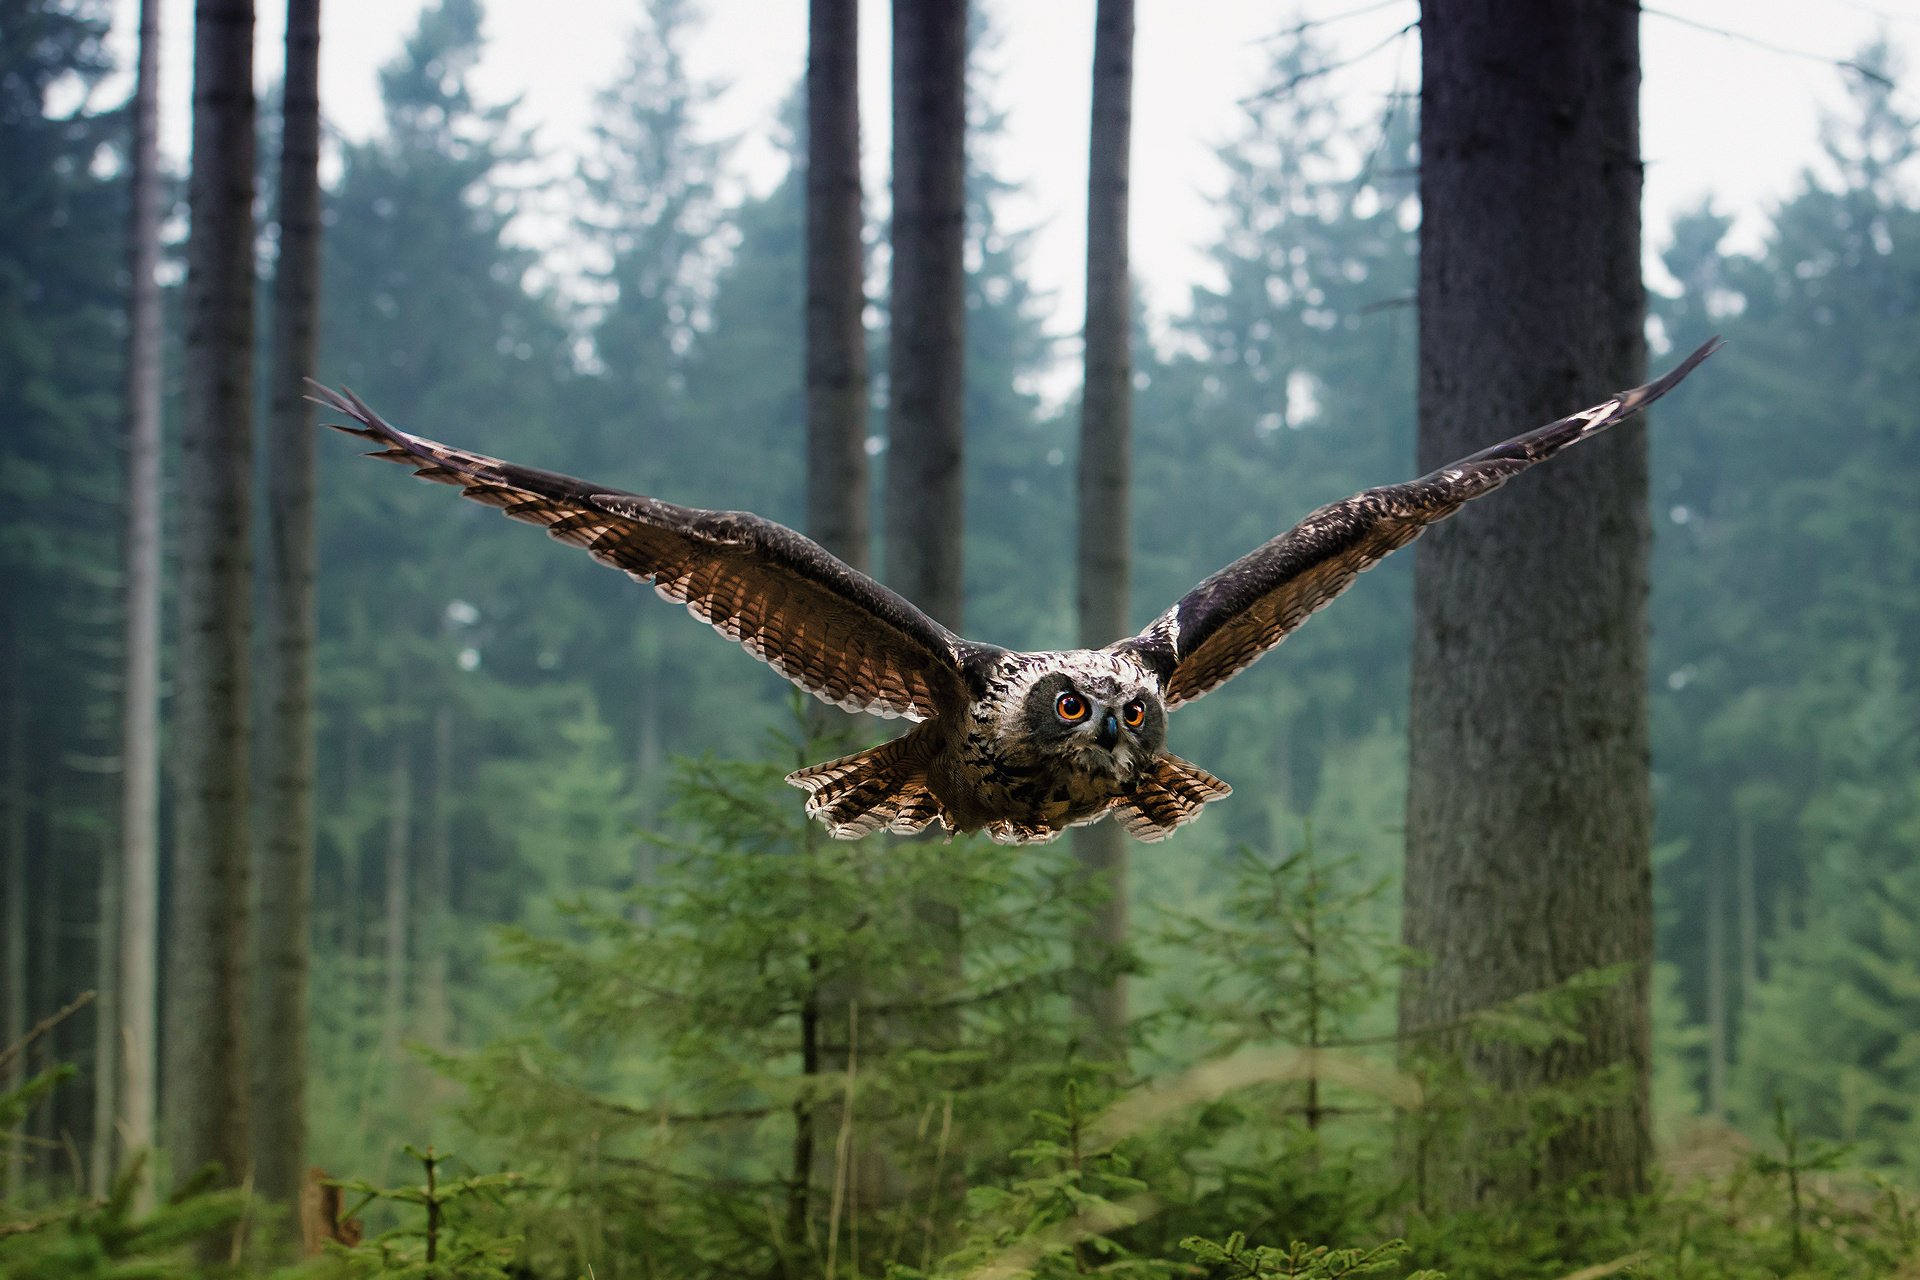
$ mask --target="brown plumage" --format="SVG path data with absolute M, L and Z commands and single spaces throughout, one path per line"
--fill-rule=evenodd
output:
M 808 792 L 807 810 L 839 838 L 922 830 L 936 821 L 949 831 L 983 830 L 1004 843 L 1041 841 L 1112 812 L 1136 838 L 1158 841 L 1230 791 L 1226 784 L 1164 750 L 1166 711 L 1215 689 L 1275 645 L 1374 564 L 1459 508 L 1565 448 L 1635 414 L 1669 391 L 1720 345 L 1715 338 L 1660 379 L 1404 484 L 1371 489 L 1328 506 L 1204 580 L 1138 634 L 1101 649 L 1019 654 L 959 637 L 900 596 L 790 529 L 750 513 L 704 511 L 517 465 L 416 437 L 389 425 L 353 394 L 316 387 L 316 400 L 354 420 L 342 429 L 380 445 L 375 454 L 530 524 L 653 587 L 809 692 L 840 708 L 927 722 L 881 747 L 796 772 L 788 780 Z

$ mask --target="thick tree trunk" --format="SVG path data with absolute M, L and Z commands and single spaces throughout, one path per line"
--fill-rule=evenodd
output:
M 1505 1091 L 1574 1084 L 1608 1068 L 1622 1072 L 1625 1095 L 1574 1120 L 1536 1158 L 1512 1159 L 1513 1134 L 1481 1125 L 1441 1162 L 1458 1172 L 1442 1201 L 1480 1203 L 1588 1174 L 1603 1192 L 1628 1193 L 1644 1187 L 1650 1146 L 1648 984 L 1652 937 L 1645 654 L 1648 526 L 1645 429 L 1633 421 L 1434 529 L 1418 549 L 1404 937 L 1431 965 L 1407 971 L 1401 1002 L 1402 1033 L 1416 1038 L 1483 1008 L 1605 966 L 1625 964 L 1632 975 L 1580 1017 L 1581 1040 L 1537 1051 L 1487 1044 L 1468 1031 L 1436 1033 L 1425 1040 L 1463 1053 L 1471 1069 Z M 1433 468 L 1642 380 L 1644 296 L 1640 279 L 1637 7 L 1601 0 L 1542 6 L 1524 0 L 1422 0 L 1419 469 Z
M 183 1179 L 208 1162 L 219 1164 L 229 1184 L 246 1179 L 250 1158 L 247 1047 L 249 932 L 248 732 L 253 273 L 254 92 L 251 80 L 254 18 L 251 0 L 199 0 L 196 11 L 192 170 L 189 189 L 191 226 L 185 294 L 186 350 L 180 484 L 178 671 L 172 744 L 179 782 L 168 975 L 165 1091 L 173 1169 Z
M 940 622 L 958 631 L 963 609 L 964 354 L 965 280 L 963 257 L 967 0 L 893 0 L 892 268 L 884 563 L 889 583 Z
M 807 530 L 812 538 L 847 563 L 865 571 L 869 566 L 871 540 L 867 454 L 867 359 L 864 323 L 865 291 L 859 113 L 857 0 L 811 0 L 807 78 L 806 290 Z
M 259 996 L 254 1086 L 256 1187 L 270 1202 L 297 1211 L 307 1174 L 305 1104 L 314 833 L 314 730 L 315 428 L 303 381 L 314 373 L 319 281 L 320 222 L 318 65 L 320 36 L 319 0 L 288 0 L 283 127 L 279 174 L 279 252 L 272 289 L 273 342 L 269 414 L 267 647 L 273 674 L 263 749 L 267 795 L 260 867 Z
M 1081 646 L 1099 648 L 1126 634 L 1129 614 L 1131 433 L 1131 299 L 1128 236 L 1133 0 L 1099 0 L 1096 12 L 1089 181 L 1084 386 L 1078 469 L 1077 603 Z M 1124 832 L 1111 820 L 1073 832 L 1074 851 L 1084 873 L 1102 894 L 1077 944 L 1082 963 L 1096 964 L 1126 944 L 1128 851 Z M 1123 1055 L 1127 1010 L 1125 978 L 1117 976 L 1084 989 L 1079 1003 L 1102 1053 Z

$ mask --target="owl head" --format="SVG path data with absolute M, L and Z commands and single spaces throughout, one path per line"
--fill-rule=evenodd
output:
M 1067 756 L 1082 770 L 1128 777 L 1157 756 L 1165 745 L 1166 712 L 1159 693 L 1144 671 L 1135 674 L 1119 662 L 1082 662 L 1041 672 L 1027 688 L 1019 703 L 1018 717 L 1021 734 L 1039 753 L 1056 758 Z

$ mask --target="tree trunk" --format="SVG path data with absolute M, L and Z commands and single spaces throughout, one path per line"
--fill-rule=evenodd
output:
M 451 841 L 453 708 L 444 704 L 435 711 L 430 781 L 430 825 L 426 845 L 427 854 L 421 888 L 423 934 L 417 1022 L 419 1038 L 431 1047 L 444 1050 L 451 1046 L 451 1012 L 448 992 L 449 950 L 453 940 L 451 917 Z
M 246 1037 L 249 947 L 248 731 L 253 271 L 254 92 L 251 78 L 254 18 L 251 0 L 197 0 L 192 166 L 189 188 L 191 231 L 185 292 L 186 348 L 180 484 L 178 669 L 172 742 L 179 782 L 168 975 L 165 1093 L 174 1171 L 183 1179 L 206 1163 L 218 1163 L 230 1185 L 246 1179 L 250 1157 Z
M 1643 1189 L 1650 1147 L 1648 997 L 1652 942 L 1645 654 L 1648 525 L 1645 429 L 1633 421 L 1434 529 L 1420 546 L 1417 570 L 1404 939 L 1431 964 L 1406 971 L 1400 1025 L 1409 1037 L 1603 966 L 1627 964 L 1631 976 L 1582 1012 L 1579 1040 L 1536 1051 L 1484 1043 L 1469 1031 L 1437 1032 L 1423 1042 L 1462 1053 L 1471 1069 L 1503 1091 L 1572 1085 L 1610 1067 L 1623 1073 L 1624 1097 L 1575 1118 L 1536 1154 L 1516 1159 L 1512 1130 L 1474 1124 L 1440 1165 L 1458 1171 L 1442 1200 L 1492 1203 L 1585 1174 L 1605 1193 Z M 1523 0 L 1422 0 L 1419 469 L 1433 468 L 1642 380 L 1645 361 L 1639 225 L 1638 8 L 1603 0 L 1541 6 Z
M 274 674 L 263 751 L 267 784 L 266 825 L 260 864 L 259 998 L 255 1080 L 255 1176 L 257 1189 L 270 1202 L 287 1208 L 294 1223 L 307 1175 L 305 1106 L 314 832 L 314 731 L 315 427 L 303 380 L 313 375 L 317 323 L 320 235 L 318 58 L 320 0 L 289 0 L 286 36 L 283 127 L 279 174 L 279 250 L 272 290 L 273 341 L 269 420 L 267 650 Z
M 864 571 L 869 567 L 871 538 L 867 454 L 867 359 L 864 323 L 865 291 L 858 93 L 858 0 L 811 0 L 807 78 L 806 291 L 807 531 L 812 538 L 842 560 Z
M 1131 430 L 1131 301 L 1128 236 L 1133 0 L 1098 0 L 1093 69 L 1086 280 L 1085 368 L 1078 471 L 1077 603 L 1081 646 L 1101 647 L 1126 634 L 1129 615 Z M 1082 963 L 1096 965 L 1126 944 L 1128 848 L 1122 828 L 1110 821 L 1074 831 L 1074 851 L 1083 873 L 1102 895 L 1076 944 Z M 1119 975 L 1084 989 L 1079 1004 L 1101 1053 L 1123 1056 L 1127 1011 L 1125 978 Z
M 884 564 L 891 585 L 944 625 L 959 630 L 963 609 L 964 351 L 965 279 L 963 257 L 967 0 L 893 0 L 892 269 Z
M 1740 1009 L 1743 1019 L 1750 1011 L 1760 982 L 1758 898 L 1751 817 L 1736 804 L 1734 818 L 1740 960 Z
M 391 772 L 392 791 L 384 874 L 383 949 L 384 995 L 381 1020 L 381 1044 L 388 1054 L 396 1053 L 401 1043 L 406 1006 L 410 885 L 409 851 L 412 817 L 412 759 L 404 736 L 396 745 L 396 753 Z
M 1705 944 L 1706 952 L 1706 1003 L 1708 1038 L 1708 1056 L 1706 1110 L 1713 1117 L 1724 1118 L 1726 1110 L 1728 1063 L 1728 1016 L 1725 923 L 1726 913 L 1723 856 L 1717 846 L 1708 853 Z
M 0 1026 L 0 1048 L 18 1046 L 29 1027 L 27 871 L 29 845 L 25 707 L 20 670 L 19 621 L 12 622 L 5 673 L 7 697 L 0 729 L 0 747 L 4 748 L 3 824 L 0 830 L 0 910 L 5 911 L 0 932 L 0 987 L 4 992 L 5 1007 L 4 1024 Z M 4 1177 L 0 1191 L 17 1200 L 24 1184 L 26 1144 L 16 1140 L 6 1143 Z M 26 1055 L 18 1052 L 0 1074 L 0 1092 L 15 1089 L 26 1079 Z

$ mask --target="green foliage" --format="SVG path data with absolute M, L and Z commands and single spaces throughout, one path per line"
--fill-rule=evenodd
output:
M 1145 1182 L 1136 1175 L 1125 1141 L 1093 1132 L 1083 1102 L 1086 1090 L 1079 1080 L 1066 1082 L 1061 1112 L 1033 1112 L 1034 1136 L 1011 1154 L 1025 1169 L 1003 1185 L 974 1186 L 967 1193 L 965 1242 L 929 1271 L 898 1267 L 889 1272 L 890 1280 L 957 1280 L 982 1274 L 1050 1280 L 1074 1275 L 1098 1275 L 1153 1280 L 1180 1275 L 1185 1270 L 1176 1263 L 1140 1256 L 1115 1237 L 1157 1208 Z
M 244 1191 L 220 1189 L 216 1170 L 185 1181 L 164 1204 L 150 1210 L 139 1209 L 139 1191 L 147 1175 L 148 1153 L 137 1153 L 103 1199 L 64 1199 L 34 1206 L 21 1197 L 0 1201 L 0 1280 L 184 1280 L 197 1274 L 188 1254 L 189 1247 L 231 1236 L 248 1209 Z M 25 1113 L 76 1072 L 69 1064 L 60 1064 L 9 1090 L 0 1091 L 0 1129 L 11 1130 Z
M 1887 89 L 1902 69 L 1884 45 L 1858 55 L 1877 74 L 1847 79 L 1848 105 L 1827 122 L 1827 157 L 1777 209 L 1756 253 L 1724 251 L 1730 220 L 1706 206 L 1679 221 L 1665 263 L 1682 291 L 1655 310 L 1677 348 L 1716 329 L 1728 336 L 1727 363 L 1655 418 L 1656 530 L 1653 603 L 1654 739 L 1660 839 L 1685 842 L 1684 852 L 1660 877 L 1669 906 L 1660 949 L 1683 967 L 1688 1003 L 1704 1010 L 1709 931 L 1698 927 L 1710 877 L 1741 889 L 1753 906 L 1741 928 L 1774 940 L 1751 975 L 1724 957 L 1735 1018 L 1733 1101 L 1740 1122 L 1756 1134 L 1767 1130 L 1775 1090 L 1812 1134 L 1861 1142 L 1865 1159 L 1917 1169 L 1903 1098 L 1911 1087 L 1901 1010 L 1918 952 L 1895 919 L 1914 889 L 1906 880 L 1920 818 L 1920 650 L 1920 507 L 1911 500 L 1920 479 L 1911 390 L 1920 331 L 1920 211 L 1912 197 L 1916 150 L 1911 109 Z
M 330 1245 L 332 1264 L 313 1268 L 314 1276 L 375 1276 L 397 1280 L 515 1280 L 512 1265 L 522 1250 L 520 1238 L 494 1230 L 492 1219 L 474 1212 L 474 1202 L 498 1208 L 505 1194 L 521 1188 L 524 1180 L 518 1173 L 471 1174 L 448 1181 L 444 1170 L 454 1157 L 430 1147 L 423 1150 L 407 1145 L 404 1151 L 421 1165 L 424 1177 L 420 1183 L 382 1187 L 359 1179 L 342 1180 L 339 1187 L 362 1198 L 344 1214 L 354 1218 L 376 1201 L 417 1210 L 418 1221 L 408 1221 L 354 1246 Z
M 1221 1242 L 1193 1236 L 1181 1242 L 1208 1270 L 1208 1274 L 1226 1280 L 1344 1280 L 1348 1277 L 1399 1273 L 1406 1248 L 1403 1241 L 1391 1241 L 1366 1249 L 1347 1248 L 1337 1249 L 1296 1242 L 1287 1247 L 1255 1246 L 1249 1249 L 1244 1235 L 1235 1231 Z M 1443 1272 L 1420 1270 L 1406 1274 L 1406 1280 L 1444 1280 Z
M 830 744 L 804 730 L 779 748 L 782 763 L 686 762 L 673 812 L 684 834 L 654 836 L 664 860 L 619 911 L 576 904 L 565 935 L 509 931 L 506 954 L 537 987 L 520 1025 L 539 1029 L 447 1062 L 469 1091 L 468 1121 L 543 1189 L 519 1210 L 537 1263 L 593 1267 L 599 1276 L 633 1275 L 645 1263 L 684 1277 L 799 1266 L 865 1238 L 903 1255 L 909 1230 L 943 1235 L 955 1211 L 946 1179 L 1000 1158 L 1034 1088 L 1063 1069 L 1071 871 L 1066 859 L 974 842 L 828 842 L 804 816 L 781 778 L 794 765 L 832 755 Z M 942 916 L 960 921 L 968 943 L 963 964 L 939 941 Z

